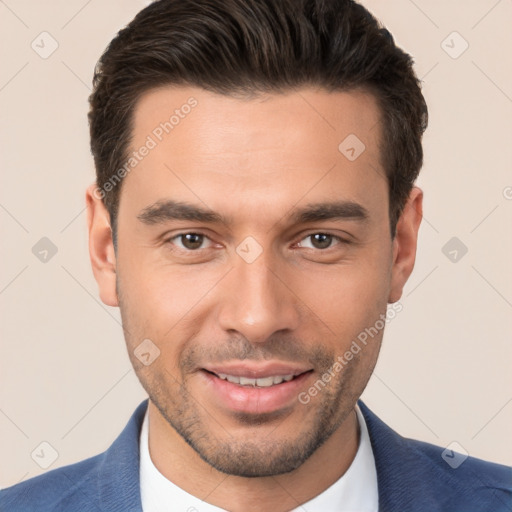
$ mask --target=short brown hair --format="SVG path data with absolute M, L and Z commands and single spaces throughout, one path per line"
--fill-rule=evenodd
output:
M 280 92 L 308 85 L 319 86 L 331 91 L 360 88 L 374 93 L 381 109 L 381 160 L 388 179 L 391 233 L 394 237 L 396 224 L 422 165 L 423 155 L 421 140 L 427 125 L 427 107 L 409 55 L 396 46 L 391 35 L 364 7 L 352 0 L 158 0 L 139 12 L 130 24 L 119 32 L 102 55 L 95 69 L 89 114 L 91 149 L 95 162 L 98 188 L 108 182 L 127 160 L 131 138 L 134 107 L 141 94 L 155 87 L 166 85 L 190 85 L 226 95 Z M 114 233 L 121 183 L 102 192 L 102 199 L 110 214 Z

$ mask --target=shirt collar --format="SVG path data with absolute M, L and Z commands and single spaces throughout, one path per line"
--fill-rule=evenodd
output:
M 352 463 L 346 472 L 333 484 L 311 500 L 296 508 L 293 512 L 305 511 L 312 512 L 376 512 L 378 508 L 378 488 L 375 461 L 365 420 L 357 404 L 356 411 L 360 432 L 360 441 L 357 453 Z M 159 512 L 168 509 L 168 504 L 173 503 L 173 510 L 186 512 L 195 509 L 203 512 L 224 512 L 224 510 L 201 500 L 185 491 L 163 476 L 152 462 L 148 446 L 149 424 L 148 410 L 146 411 L 140 435 L 140 483 L 143 512 Z

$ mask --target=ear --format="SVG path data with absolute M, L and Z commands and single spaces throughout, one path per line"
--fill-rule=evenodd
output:
M 388 302 L 391 303 L 398 301 L 402 295 L 403 288 L 413 270 L 415 261 L 416 254 L 418 233 L 423 211 L 422 207 L 423 199 L 423 191 L 417 187 L 413 187 L 403 211 L 397 223 L 396 234 L 393 243 L 393 256 L 392 273 L 390 291 Z
M 110 216 L 101 199 L 100 192 L 95 183 L 87 188 L 86 194 L 87 216 L 89 239 L 89 252 L 93 273 L 99 288 L 100 298 L 104 304 L 115 307 L 119 305 L 116 288 L 116 257 L 113 243 Z

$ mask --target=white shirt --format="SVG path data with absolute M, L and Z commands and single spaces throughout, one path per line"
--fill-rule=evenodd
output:
M 346 472 L 335 482 L 320 494 L 291 512 L 378 512 L 378 495 L 377 476 L 374 458 L 365 420 L 358 406 L 355 407 L 360 428 L 360 441 L 357 453 L 352 463 Z M 146 412 L 140 435 L 140 486 L 143 512 L 221 512 L 225 510 L 201 500 L 182 489 L 170 481 L 161 474 L 151 460 L 148 444 L 149 424 L 148 412 Z

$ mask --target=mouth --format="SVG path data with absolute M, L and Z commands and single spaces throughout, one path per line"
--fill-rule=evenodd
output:
M 279 375 L 271 375 L 267 377 L 254 378 L 252 377 L 232 375 L 223 373 L 218 373 L 208 372 L 221 379 L 236 385 L 263 388 L 267 388 L 278 385 L 284 382 L 289 382 L 298 376 L 293 374 Z
M 203 368 L 199 373 L 203 376 L 206 386 L 205 390 L 210 403 L 230 412 L 243 412 L 247 414 L 257 414 L 275 412 L 281 409 L 288 408 L 298 401 L 298 394 L 306 387 L 307 381 L 313 373 L 313 369 L 288 365 L 270 365 L 263 366 L 253 366 L 245 365 L 214 367 Z

